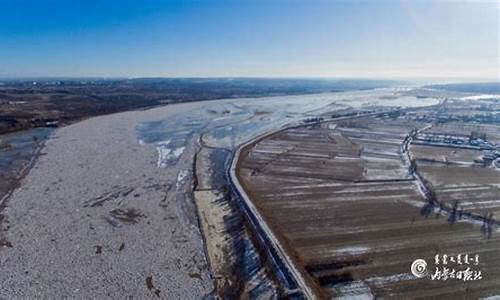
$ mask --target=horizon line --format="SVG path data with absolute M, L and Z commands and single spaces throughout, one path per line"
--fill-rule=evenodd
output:
M 379 77 L 367 76 L 304 76 L 297 75 L 285 76 L 274 76 L 270 75 L 260 76 L 160 76 L 104 76 L 84 75 L 80 76 L 76 75 L 51 75 L 35 76 L 23 75 L 21 76 L 0 76 L 0 80 L 127 80 L 150 79 L 237 79 L 235 80 L 241 79 L 292 80 L 390 80 L 394 81 L 403 80 L 460 80 L 488 82 L 500 82 L 500 77 L 495 78 L 489 77 L 464 77 L 458 76 L 454 77 L 444 76 L 416 76 L 412 77 L 402 76 L 383 76 Z

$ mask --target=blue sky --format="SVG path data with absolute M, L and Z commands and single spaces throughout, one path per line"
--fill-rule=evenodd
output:
M 0 77 L 13 76 L 111 76 L 128 77 L 161 76 L 191 77 L 196 76 L 329 77 L 353 77 L 374 78 L 421 77 L 498 79 L 500 42 L 499 27 L 500 10 L 498 1 L 461 2 L 457 1 L 288 1 L 282 0 L 252 1 L 242 0 L 224 1 L 163 1 L 141 0 L 134 1 L 54 0 L 0 0 Z

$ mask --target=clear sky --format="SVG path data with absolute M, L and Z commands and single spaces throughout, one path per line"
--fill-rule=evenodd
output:
M 15 76 L 116 76 L 123 77 L 166 76 L 186 77 L 201 76 L 302 77 L 353 77 L 376 78 L 411 77 L 437 77 L 499 79 L 500 41 L 499 31 L 500 1 L 379 1 L 261 0 L 174 1 L 126 0 L 0 0 L 0 77 Z

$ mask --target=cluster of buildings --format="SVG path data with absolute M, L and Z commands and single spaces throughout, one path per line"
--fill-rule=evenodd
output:
M 496 150 L 485 150 L 484 152 L 483 150 L 483 155 L 482 159 L 484 163 L 490 163 L 496 160 L 498 161 L 495 163 L 500 163 L 500 151 Z
M 440 146 L 455 147 L 472 149 L 481 150 L 496 150 L 496 146 L 489 142 L 484 138 L 479 137 L 475 137 L 472 135 L 458 135 L 444 134 L 426 133 L 422 133 L 417 135 L 416 140 L 422 144 L 426 144 Z
M 475 135 L 453 135 L 447 134 L 425 133 L 420 133 L 415 138 L 414 143 L 423 145 L 447 147 L 467 149 L 475 150 L 479 150 L 483 152 L 482 156 L 473 162 L 487 166 L 493 163 L 495 166 L 500 167 L 500 145 L 495 145 L 487 141 L 485 137 L 479 137 Z

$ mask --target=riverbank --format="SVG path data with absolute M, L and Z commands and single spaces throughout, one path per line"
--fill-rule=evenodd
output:
M 38 128 L 22 132 L 0 135 L 0 208 L 4 205 L 3 203 L 14 188 L 18 186 L 19 180 L 26 175 L 30 168 L 36 160 L 38 154 L 46 141 L 50 136 L 53 130 L 50 128 Z

